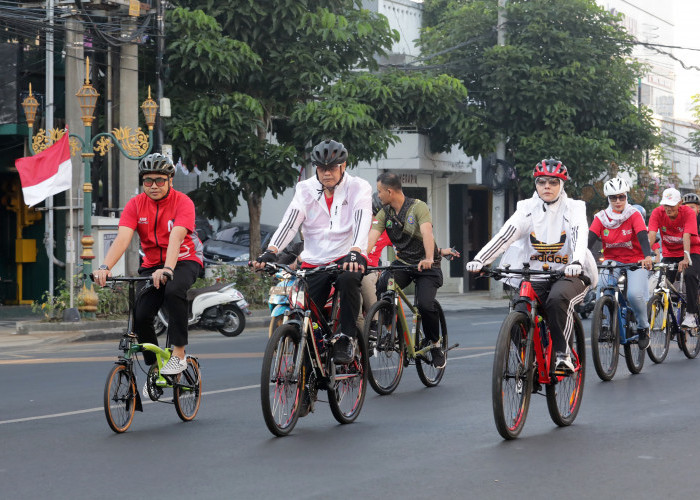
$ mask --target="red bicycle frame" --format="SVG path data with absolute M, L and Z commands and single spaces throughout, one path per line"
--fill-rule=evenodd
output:
M 533 326 L 531 330 L 535 354 L 535 361 L 538 373 L 538 382 L 545 385 L 554 384 L 561 380 L 567 374 L 550 371 L 550 362 L 552 354 L 552 345 L 549 330 L 542 332 L 541 326 L 545 325 L 542 315 L 536 314 L 541 306 L 541 302 L 534 289 L 530 281 L 524 280 L 521 283 L 519 292 L 520 298 L 519 302 L 525 302 L 528 307 L 528 312 Z M 574 359 L 575 371 L 580 371 L 580 363 L 578 357 L 578 353 L 572 349 L 572 355 Z M 543 336 L 547 342 L 545 348 L 542 341 Z

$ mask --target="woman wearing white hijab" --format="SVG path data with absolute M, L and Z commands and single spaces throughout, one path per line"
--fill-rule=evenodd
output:
M 609 203 L 607 208 L 597 213 L 589 229 L 588 244 L 589 249 L 599 239 L 603 243 L 603 254 L 607 263 L 631 264 L 640 263 L 642 268 L 627 272 L 627 299 L 636 316 L 639 336 L 638 344 L 640 349 L 646 349 L 649 344 L 649 324 L 647 314 L 647 302 L 649 297 L 648 272 L 652 267 L 652 252 L 649 244 L 647 227 L 641 214 L 628 201 L 629 184 L 623 179 L 616 177 L 607 181 L 604 186 L 604 191 Z M 605 272 L 601 274 L 598 285 L 598 290 L 617 282 L 620 270 L 613 273 Z

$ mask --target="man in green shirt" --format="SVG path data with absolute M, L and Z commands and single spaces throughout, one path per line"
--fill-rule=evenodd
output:
M 390 273 L 394 278 L 396 283 L 403 288 L 413 281 L 416 285 L 416 302 L 422 318 L 425 336 L 433 343 L 431 350 L 432 364 L 439 369 L 446 365 L 446 357 L 439 343 L 439 317 L 435 299 L 437 289 L 443 285 L 443 276 L 440 267 L 440 252 L 434 240 L 432 220 L 428 207 L 423 201 L 406 197 L 403 193 L 400 179 L 396 174 L 384 172 L 377 178 L 377 193 L 384 207 L 376 215 L 369 234 L 368 249 L 372 248 L 382 233 L 386 230 L 398 257 L 391 265 L 417 265 L 417 270 L 397 270 L 392 273 L 384 272 L 377 282 L 377 293 L 378 297 L 386 290 Z

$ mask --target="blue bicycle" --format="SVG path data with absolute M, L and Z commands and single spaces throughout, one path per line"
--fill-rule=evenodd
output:
M 604 279 L 608 284 L 601 289 L 601 296 L 597 302 L 593 313 L 591 337 L 592 356 L 596 372 L 603 382 L 613 379 L 617 369 L 619 349 L 623 345 L 625 360 L 629 370 L 633 375 L 641 372 L 645 358 L 645 351 L 638 348 L 637 319 L 627 300 L 627 271 L 639 269 L 639 264 L 610 264 L 599 264 L 600 279 Z M 616 271 L 621 272 L 617 280 L 610 279 Z

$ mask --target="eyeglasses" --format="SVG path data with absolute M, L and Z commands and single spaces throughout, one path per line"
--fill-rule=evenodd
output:
M 340 164 L 333 164 L 335 165 L 326 166 L 320 165 L 316 165 L 317 170 L 321 172 L 332 171 L 340 167 Z
M 152 186 L 154 182 L 159 187 L 163 187 L 168 180 L 167 178 L 156 178 L 144 177 L 142 181 L 142 184 L 147 187 L 148 187 Z
M 618 201 L 622 201 L 626 200 L 627 196 L 626 194 L 620 194 L 616 195 L 609 195 L 608 197 L 609 201 L 613 202 Z
M 554 186 L 559 185 L 559 179 L 557 178 L 552 178 L 538 177 L 535 182 L 536 182 L 536 185 L 541 186 L 548 184 L 551 186 Z

